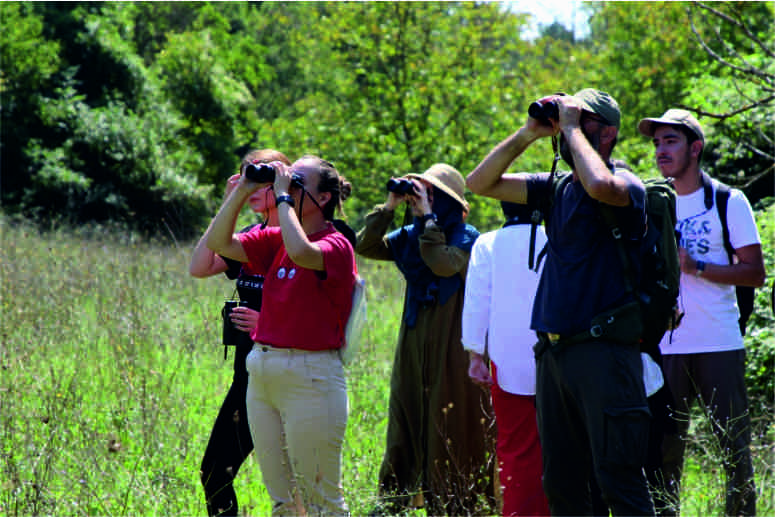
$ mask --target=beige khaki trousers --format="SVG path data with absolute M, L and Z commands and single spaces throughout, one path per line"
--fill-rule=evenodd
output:
M 336 350 L 315 352 L 293 349 L 277 349 L 256 343 L 246 360 L 249 381 L 247 391 L 247 415 L 256 455 L 267 490 L 274 503 L 273 516 L 295 514 L 294 492 L 298 490 L 308 515 L 346 515 L 348 511 L 343 496 L 341 481 L 342 447 L 347 423 L 348 403 L 345 378 L 340 357 Z

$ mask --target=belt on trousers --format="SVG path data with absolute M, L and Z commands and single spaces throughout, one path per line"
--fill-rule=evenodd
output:
M 254 348 L 264 353 L 271 352 L 276 352 L 288 354 L 326 353 L 338 352 L 338 349 L 311 350 L 307 350 L 298 348 L 290 348 L 276 347 L 258 342 L 254 342 Z
M 269 352 L 294 353 L 292 352 L 303 352 L 304 350 L 297 349 L 293 348 L 286 348 L 276 347 L 262 343 L 258 342 L 254 342 L 254 348 L 264 353 Z
M 555 346 L 559 344 L 566 345 L 574 344 L 599 338 L 602 334 L 600 327 L 596 325 L 589 329 L 573 334 L 542 333 L 552 346 Z
M 549 348 L 560 349 L 558 348 L 590 340 L 600 336 L 596 329 L 592 329 L 569 335 L 544 332 L 538 332 L 538 342 L 534 348 L 534 353 L 536 360 Z

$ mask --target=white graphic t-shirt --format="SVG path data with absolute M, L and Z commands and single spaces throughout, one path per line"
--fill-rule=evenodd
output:
M 679 300 L 679 308 L 685 315 L 679 327 L 674 332 L 667 331 L 660 345 L 663 354 L 680 354 L 727 351 L 744 348 L 738 324 L 739 312 L 736 301 L 735 286 L 711 282 L 701 277 L 681 273 Z M 709 264 L 730 264 L 724 245 L 721 223 L 715 203 L 715 193 L 717 181 L 713 179 L 714 205 L 707 210 L 704 203 L 704 191 L 702 187 L 690 195 L 677 196 L 676 208 L 677 216 L 677 230 L 681 235 L 679 246 L 685 248 L 693 259 L 703 261 Z M 727 218 L 730 234 L 730 242 L 735 249 L 754 244 L 759 244 L 760 240 L 752 209 L 746 197 L 738 189 L 732 189 L 728 204 Z

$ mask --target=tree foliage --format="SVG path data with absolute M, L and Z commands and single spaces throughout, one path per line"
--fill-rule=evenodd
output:
M 694 4 L 688 9 L 690 25 L 696 40 L 719 73 L 708 80 L 703 89 L 690 92 L 683 107 L 714 121 L 717 137 L 710 148 L 715 159 L 714 173 L 725 182 L 742 187 L 753 200 L 773 194 L 775 170 L 775 33 L 772 29 L 775 11 L 771 2 L 752 3 Z
M 527 45 L 518 38 L 522 18 L 507 16 L 494 4 L 428 3 L 364 3 L 328 3 L 319 7 L 320 23 L 326 27 L 310 45 L 308 40 L 302 67 L 313 92 L 301 101 L 299 111 L 305 115 L 288 125 L 284 119 L 276 127 L 277 139 L 290 142 L 290 149 L 309 150 L 331 158 L 342 172 L 354 179 L 358 194 L 354 207 L 360 214 L 376 201 L 384 199 L 384 185 L 389 176 L 422 171 L 435 162 L 448 162 L 464 173 L 472 169 L 493 141 L 493 135 L 504 136 L 516 126 L 512 106 L 524 106 L 528 98 L 524 92 L 503 80 L 504 74 L 517 76 L 522 65 L 515 56 L 527 53 Z M 319 66 L 322 61 L 330 65 L 324 70 Z
M 94 2 L 42 3 L 2 2 L 0 12 L 4 29 L 0 35 L 2 201 L 5 211 L 20 211 L 36 218 L 61 217 L 76 222 L 116 219 L 149 231 L 172 230 L 179 236 L 196 234 L 211 215 L 224 181 L 235 170 L 241 156 L 251 148 L 274 147 L 293 157 L 312 152 L 332 161 L 354 185 L 354 196 L 347 202 L 350 219 L 356 225 L 372 205 L 384 199 L 384 185 L 389 176 L 421 171 L 436 162 L 448 162 L 466 175 L 496 143 L 523 124 L 529 102 L 548 93 L 596 86 L 611 92 L 620 102 L 624 115 L 617 153 L 642 173 L 654 174 L 651 144 L 634 130 L 637 120 L 680 105 L 694 109 L 707 129 L 709 169 L 723 179 L 749 189 L 772 177 L 773 3 L 589 2 L 592 33 L 581 41 L 557 24 L 544 27 L 535 41 L 522 38 L 528 18 L 494 3 L 448 2 Z M 485 231 L 499 224 L 501 212 L 494 201 L 471 197 L 470 221 Z M 552 159 L 549 142 L 538 142 L 515 165 L 525 171 L 547 170 Z
M 752 201 L 772 195 L 775 119 L 773 111 L 773 81 L 775 41 L 771 23 L 775 16 L 772 2 L 731 2 L 708 4 L 689 2 L 605 2 L 593 5 L 591 42 L 600 59 L 596 64 L 605 70 L 613 85 L 612 92 L 623 107 L 623 144 L 620 149 L 627 161 L 641 170 L 654 169 L 650 143 L 636 132 L 637 121 L 642 117 L 660 115 L 669 108 L 681 107 L 695 112 L 703 125 L 707 138 L 704 167 L 720 179 L 744 190 Z

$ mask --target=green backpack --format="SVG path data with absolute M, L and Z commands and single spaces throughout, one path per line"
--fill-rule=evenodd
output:
M 666 331 L 677 326 L 676 316 L 680 277 L 680 267 L 677 244 L 680 240 L 676 234 L 676 195 L 671 181 L 664 179 L 649 179 L 644 181 L 646 196 L 647 230 L 639 248 L 641 259 L 641 275 L 638 279 L 633 268 L 612 209 L 607 205 L 600 203 L 601 214 L 616 242 L 625 275 L 624 282 L 626 292 L 632 294 L 636 301 L 593 317 L 588 330 L 570 338 L 567 342 L 582 341 L 594 337 L 603 337 L 617 342 L 628 343 L 639 340 L 642 351 L 655 353 Z M 571 173 L 552 175 L 552 193 L 549 199 L 549 206 L 571 178 Z M 550 207 L 544 206 L 544 210 L 549 211 Z
M 642 351 L 654 351 L 658 346 L 666 331 L 677 326 L 676 318 L 678 306 L 677 301 L 679 292 L 680 268 L 677 243 L 681 240 L 676 236 L 676 195 L 671 181 L 664 179 L 649 179 L 644 181 L 646 196 L 647 230 L 640 247 L 641 263 L 641 275 L 639 279 L 634 274 L 613 212 L 608 206 L 601 204 L 601 212 L 616 242 L 625 272 L 625 288 L 628 293 L 632 293 L 638 302 L 642 324 L 641 347 Z

